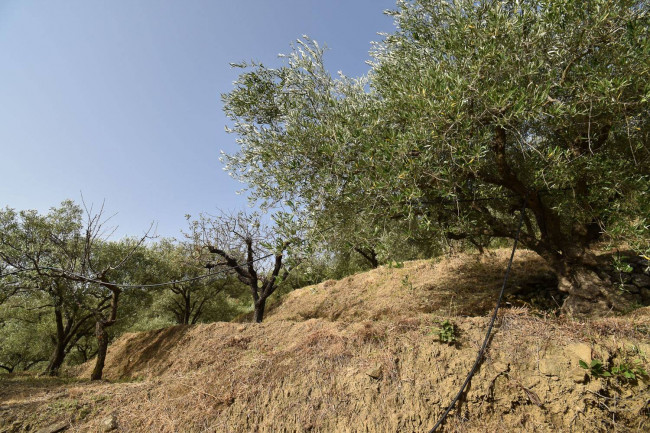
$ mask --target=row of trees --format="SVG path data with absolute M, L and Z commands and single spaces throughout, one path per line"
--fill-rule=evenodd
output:
M 205 216 L 191 223 L 186 239 L 179 241 L 165 239 L 154 242 L 149 232 L 140 237 L 109 241 L 102 209 L 96 212 L 68 201 L 44 215 L 31 211 L 17 212 L 9 208 L 0 211 L 0 368 L 10 372 L 43 364 L 48 375 L 57 375 L 68 354 L 81 361 L 97 356 L 92 379 L 101 379 L 111 328 L 116 328 L 113 336 L 130 329 L 142 329 L 173 324 L 193 324 L 201 321 L 228 320 L 245 311 L 252 294 L 256 320 L 261 322 L 266 300 L 273 294 L 295 265 L 287 251 L 292 240 L 282 241 L 262 225 L 256 215 L 248 216 L 243 214 L 213 218 Z
M 307 244 L 304 232 L 289 214 L 277 213 L 271 224 L 264 224 L 259 214 L 222 214 L 218 216 L 201 215 L 196 219 L 188 218 L 188 228 L 182 240 L 154 239 L 148 231 L 140 237 L 112 241 L 102 209 L 95 211 L 66 200 L 46 214 L 30 211 L 0 210 L 0 368 L 8 372 L 41 367 L 47 374 L 57 375 L 66 359 L 73 363 L 84 362 L 97 357 L 92 379 L 101 379 L 108 345 L 111 340 L 125 331 L 139 331 L 178 324 L 192 324 L 232 319 L 252 309 L 252 321 L 262 322 L 269 297 L 325 279 L 341 277 L 357 270 L 376 266 L 384 254 L 366 245 L 331 243 L 329 249 L 323 249 L 324 237 Z

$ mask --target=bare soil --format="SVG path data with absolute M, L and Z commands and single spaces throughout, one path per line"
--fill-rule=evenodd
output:
M 445 260 L 408 262 L 402 268 L 382 268 L 336 281 L 329 281 L 292 292 L 272 310 L 263 324 L 219 323 L 176 327 L 122 336 L 110 346 L 103 383 L 88 382 L 92 363 L 70 372 L 74 378 L 54 379 L 16 375 L 0 377 L 0 432 L 42 431 L 199 432 L 426 432 L 431 428 L 458 389 L 473 362 L 485 332 L 491 308 L 503 275 L 508 251 L 500 250 L 481 256 L 463 255 Z M 552 273 L 535 254 L 525 251 L 517 253 L 506 307 L 500 314 L 492 345 L 465 395 L 441 431 L 452 432 L 645 432 L 650 430 L 650 387 L 646 376 L 626 381 L 621 375 L 598 377 L 579 366 L 579 361 L 602 360 L 606 372 L 622 365 L 650 372 L 650 308 L 641 308 L 624 316 L 577 321 L 544 311 L 557 302 Z M 437 331 L 443 319 L 454 323 L 456 342 L 452 345 L 441 342 Z M 546 289 L 555 296 L 535 301 Z

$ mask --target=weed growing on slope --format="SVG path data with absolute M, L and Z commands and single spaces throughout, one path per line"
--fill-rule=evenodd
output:
M 440 322 L 440 328 L 434 328 L 435 333 L 438 335 L 439 341 L 451 345 L 455 344 L 457 340 L 457 333 L 455 325 L 448 320 L 443 320 L 445 321 Z

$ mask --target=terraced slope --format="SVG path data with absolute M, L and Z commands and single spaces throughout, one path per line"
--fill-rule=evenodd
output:
M 473 361 L 488 321 L 486 314 L 494 299 L 508 253 L 500 250 L 485 257 L 462 256 L 437 262 L 413 261 L 398 269 L 382 268 L 338 281 L 329 281 L 293 292 L 270 312 L 264 324 L 215 323 L 206 325 L 180 326 L 144 333 L 124 335 L 110 347 L 105 373 L 110 382 L 90 383 L 80 379 L 88 377 L 91 366 L 81 366 L 76 381 L 52 382 L 16 378 L 6 379 L 0 395 L 0 431 L 34 431 L 38 428 L 64 426 L 65 431 L 187 432 L 427 432 L 457 390 Z M 603 360 L 607 372 L 624 364 L 637 371 L 650 370 L 650 308 L 639 309 L 627 316 L 580 322 L 541 314 L 532 307 L 545 304 L 538 294 L 553 287 L 553 278 L 546 266 L 531 252 L 522 252 L 515 263 L 508 308 L 503 309 L 489 353 L 464 398 L 443 430 L 449 432 L 582 432 L 646 432 L 650 427 L 650 389 L 643 379 L 628 381 L 621 376 L 597 378 L 579 365 L 579 361 Z M 455 324 L 455 345 L 440 342 L 436 329 L 444 318 Z

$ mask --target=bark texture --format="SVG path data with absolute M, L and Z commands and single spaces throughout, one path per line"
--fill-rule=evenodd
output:
M 612 265 L 613 259 L 612 255 L 601 256 L 597 262 L 590 264 L 577 264 L 569 265 L 565 263 L 557 270 L 558 278 L 558 288 L 568 294 L 562 307 L 563 313 L 574 316 L 600 316 L 625 312 L 642 305 L 650 305 L 650 263 L 630 252 L 628 258 L 629 270 L 625 272 L 617 269 Z
M 108 345 L 108 336 L 105 325 L 100 320 L 96 324 L 96 335 L 98 344 L 98 348 L 96 362 L 93 371 L 91 375 L 91 380 L 101 380 L 105 363 Z

